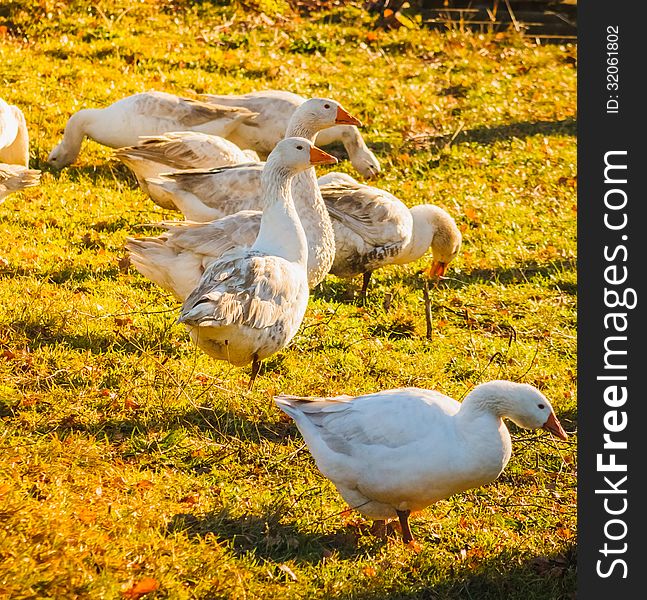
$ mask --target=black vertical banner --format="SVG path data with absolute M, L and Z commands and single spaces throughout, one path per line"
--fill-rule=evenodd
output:
M 578 7 L 578 427 L 578 598 L 585 600 L 600 598 L 647 598 L 645 552 L 647 502 L 647 398 L 643 390 L 647 373 L 647 348 L 644 323 L 645 291 L 645 263 L 647 235 L 642 232 L 647 199 L 643 190 L 647 179 L 646 138 L 647 23 L 642 2 L 620 2 L 584 1 Z

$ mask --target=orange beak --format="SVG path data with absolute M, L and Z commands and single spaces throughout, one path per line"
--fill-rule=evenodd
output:
M 310 165 L 335 164 L 339 161 L 335 157 L 325 152 L 316 146 L 312 146 L 310 150 Z
M 562 440 L 566 440 L 568 437 L 565 431 L 560 423 L 554 413 L 551 413 L 543 428 Z
M 437 261 L 433 261 L 430 267 L 424 272 L 430 277 L 441 277 L 444 275 L 446 268 L 446 263 L 441 262 Z
M 344 109 L 340 106 L 338 106 L 336 118 L 335 123 L 338 124 L 352 125 L 357 126 L 361 126 L 361 122 L 357 119 L 351 115 Z

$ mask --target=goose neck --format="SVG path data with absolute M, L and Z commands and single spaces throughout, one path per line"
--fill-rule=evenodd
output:
M 421 205 L 410 208 L 410 212 L 412 217 L 412 233 L 409 241 L 403 249 L 401 256 L 401 260 L 408 263 L 416 260 L 422 257 L 427 252 L 431 245 L 437 228 L 432 212 L 426 209 L 433 207 L 427 205 Z
M 261 178 L 261 183 L 265 205 L 262 213 L 260 229 L 253 250 L 280 257 L 291 262 L 300 264 L 305 268 L 307 261 L 307 244 L 305 234 L 294 205 L 291 190 L 291 184 L 294 174 L 287 169 L 267 163 Z

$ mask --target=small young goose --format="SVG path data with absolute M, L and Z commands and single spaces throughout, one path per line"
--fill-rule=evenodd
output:
M 565 441 L 567 436 L 546 397 L 533 386 L 506 381 L 492 381 L 476 386 L 461 403 L 436 391 L 417 388 L 400 388 L 357 397 L 309 398 L 275 396 L 275 403 L 294 420 L 322 474 L 332 481 L 346 502 L 365 516 L 379 522 L 398 517 L 405 544 L 414 540 L 407 520 L 411 512 L 421 510 L 435 502 L 460 492 L 492 482 L 501 474 L 511 456 L 511 437 L 502 418 L 508 418 L 521 427 L 531 429 L 544 428 Z
M 283 138 L 289 121 L 296 109 L 305 102 L 306 98 L 290 92 L 275 90 L 265 90 L 242 95 L 203 95 L 207 101 L 225 105 L 242 106 L 259 114 L 254 123 L 259 127 L 253 128 L 244 124 L 226 136 L 242 148 L 251 148 L 264 157 L 269 153 L 279 140 Z M 375 177 L 380 171 L 380 166 L 375 154 L 367 147 L 355 123 L 343 123 L 318 133 L 315 141 L 320 147 L 339 141 L 343 144 L 354 167 L 365 177 Z
M 419 259 L 431 248 L 433 259 L 429 274 L 433 276 L 443 276 L 448 265 L 456 256 L 461 246 L 462 236 L 453 218 L 443 209 L 434 205 L 424 204 L 409 208 L 392 194 L 378 188 L 361 184 L 346 174 L 334 172 L 319 178 L 320 190 L 333 224 L 336 249 L 335 259 L 330 271 L 334 275 L 350 278 L 363 273 L 362 297 L 366 295 L 372 272 L 376 269 L 391 264 L 405 264 Z
M 10 105 L 0 97 L 0 163 L 28 167 L 29 159 L 29 137 L 25 117 L 21 110 L 16 106 Z
M 178 205 L 187 218 L 195 221 L 217 219 L 209 223 L 164 223 L 168 231 L 158 238 L 130 239 L 127 245 L 133 263 L 143 274 L 181 299 L 196 285 L 205 267 L 224 252 L 235 247 L 246 247 L 252 244 L 257 234 L 264 202 L 260 184 L 263 163 L 238 165 L 205 172 L 181 172 L 169 175 L 157 190 L 157 180 L 148 180 L 150 191 L 175 190 L 170 200 Z M 324 279 L 333 263 L 335 253 L 333 228 L 317 184 L 314 167 L 297 174 L 293 179 L 292 192 L 296 210 L 305 231 L 308 245 L 307 269 L 309 286 L 313 288 Z M 336 122 L 355 120 L 334 100 L 316 98 L 303 103 L 293 115 L 287 132 L 288 136 L 299 136 L 312 140 L 321 128 L 331 126 Z M 202 202 L 208 198 L 213 199 L 213 207 Z
M 102 109 L 86 109 L 78 111 L 70 117 L 66 125 L 63 140 L 49 153 L 48 162 L 53 166 L 61 168 L 70 164 L 77 158 L 84 138 L 86 136 L 105 146 L 116 148 L 137 145 L 141 136 L 160 135 L 170 131 L 196 131 L 225 137 L 243 122 L 251 123 L 256 114 L 243 107 L 220 106 L 163 92 L 151 91 L 126 97 Z
M 20 165 L 0 163 L 0 204 L 3 202 L 7 195 L 38 184 L 40 179 L 41 172 L 38 170 L 29 169 L 24 166 Z
M 194 342 L 207 354 L 217 359 L 226 360 L 237 366 L 252 363 L 251 386 L 258 372 L 262 360 L 286 346 L 296 333 L 304 317 L 309 295 L 307 272 L 307 240 L 292 199 L 291 180 L 298 173 L 314 165 L 335 163 L 336 159 L 316 147 L 306 138 L 291 137 L 280 142 L 270 154 L 263 170 L 262 185 L 265 204 L 257 237 L 251 248 L 239 248 L 226 253 L 209 265 L 196 288 L 185 300 L 178 320 L 186 325 Z
M 259 160 L 258 156 L 253 150 L 242 150 L 232 142 L 222 137 L 194 131 L 183 131 L 179 132 L 170 132 L 156 136 L 142 136 L 136 145 L 118 149 L 115 153 L 116 157 L 132 170 L 144 192 L 149 194 L 146 179 L 158 177 L 162 173 L 170 173 L 190 169 L 207 169 Z M 169 203 L 162 208 L 177 210 L 174 204 Z M 164 202 L 164 196 L 162 196 L 158 203 Z

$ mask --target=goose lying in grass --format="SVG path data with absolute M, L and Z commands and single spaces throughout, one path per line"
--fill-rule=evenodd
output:
M 143 191 L 149 194 L 146 179 L 158 177 L 162 173 L 167 173 L 190 169 L 207 169 L 259 160 L 258 154 L 251 150 L 242 150 L 232 142 L 222 137 L 199 132 L 182 131 L 180 132 L 170 132 L 156 136 L 142 136 L 136 145 L 118 149 L 114 155 L 133 171 Z M 169 210 L 177 210 L 174 204 L 165 202 L 165 196 L 161 195 L 159 203 Z
M 158 184 L 166 193 L 175 190 L 171 200 L 179 205 L 188 219 L 215 218 L 228 215 L 208 223 L 165 223 L 166 233 L 158 237 L 130 239 L 127 244 L 132 262 L 140 272 L 159 285 L 182 299 L 195 287 L 204 270 L 210 262 L 232 248 L 247 247 L 254 242 L 260 226 L 263 197 L 259 192 L 263 163 L 221 168 L 204 173 L 192 172 L 171 174 L 166 181 L 156 180 L 147 181 L 152 193 L 159 193 Z M 315 173 L 312 167 L 297 174 L 292 182 L 292 193 L 296 209 L 306 234 L 308 246 L 307 270 L 309 287 L 313 287 L 324 279 L 333 263 L 335 251 L 332 225 L 319 191 Z M 289 136 L 300 136 L 312 140 L 319 130 L 341 120 L 357 122 L 336 102 L 326 99 L 312 99 L 301 105 L 292 118 L 287 132 Z M 215 209 L 197 200 L 197 193 L 203 193 L 214 200 Z M 247 201 L 257 210 L 243 210 Z
M 295 421 L 320 471 L 331 480 L 349 506 L 379 523 L 397 517 L 400 521 L 404 543 L 414 541 L 408 522 L 409 515 L 451 495 L 492 482 L 501 474 L 511 456 L 511 438 L 503 419 L 507 417 L 522 428 L 544 428 L 563 440 L 568 438 L 546 397 L 533 386 L 505 381 L 492 381 L 476 386 L 460 403 L 438 392 L 419 388 L 400 388 L 357 397 L 343 396 L 332 398 L 303 398 L 292 396 L 275 396 L 275 403 Z
M 38 184 L 40 179 L 41 172 L 38 170 L 29 169 L 24 166 L 0 163 L 0 203 L 4 202 L 7 195 Z
M 102 109 L 86 109 L 78 111 L 70 117 L 66 125 L 63 140 L 49 153 L 48 162 L 53 166 L 61 168 L 70 164 L 77 158 L 84 138 L 86 136 L 105 146 L 116 148 L 137 145 L 141 136 L 160 135 L 170 131 L 196 131 L 225 137 L 243 122 L 251 124 L 256 114 L 243 107 L 220 106 L 163 92 L 151 91 L 126 97 Z
M 29 159 L 29 137 L 25 117 L 21 110 L 16 106 L 9 104 L 0 98 L 0 163 L 28 167 Z
M 254 121 L 255 127 L 251 127 L 243 123 L 240 127 L 230 133 L 227 137 L 242 148 L 251 148 L 263 157 L 269 153 L 279 140 L 284 137 L 288 122 L 294 112 L 307 99 L 299 95 L 285 91 L 273 90 L 265 90 L 242 95 L 202 95 L 206 101 L 222 105 L 243 106 L 258 114 Z M 354 167 L 365 177 L 375 177 L 380 171 L 380 165 L 374 153 L 368 148 L 356 126 L 349 123 L 336 126 L 319 133 L 315 141 L 320 147 L 339 141 L 343 144 Z
M 336 159 L 315 147 L 307 139 L 292 137 L 280 142 L 269 156 L 262 173 L 262 187 L 265 204 L 257 237 L 251 248 L 238 248 L 226 253 L 209 265 L 196 288 L 185 300 L 178 320 L 188 326 L 192 340 L 207 354 L 217 359 L 226 360 L 238 366 L 252 362 L 252 384 L 258 372 L 262 360 L 286 346 L 298 330 L 304 316 L 309 296 L 307 273 L 307 243 L 304 231 L 294 206 L 291 190 L 291 180 L 298 173 L 314 165 L 334 163 Z
M 461 246 L 462 236 L 453 218 L 442 208 L 427 204 L 419 205 L 409 208 L 392 194 L 378 188 L 361 184 L 346 174 L 334 172 L 319 178 L 320 190 L 332 221 L 335 236 L 336 254 L 330 273 L 341 277 L 350 278 L 363 273 L 362 297 L 366 295 L 372 272 L 376 269 L 391 264 L 405 264 L 419 259 L 431 248 L 433 259 L 429 274 L 433 276 L 443 276 L 447 266 L 456 256 Z

